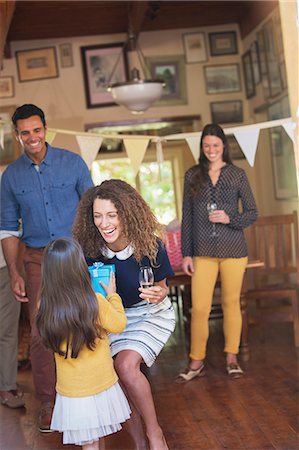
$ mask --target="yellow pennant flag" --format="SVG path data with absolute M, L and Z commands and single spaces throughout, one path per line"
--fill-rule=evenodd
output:
M 144 138 L 136 139 L 124 138 L 123 141 L 129 160 L 130 159 L 131 163 L 135 176 L 136 176 L 139 170 L 141 163 L 143 159 L 150 139 L 148 138 Z

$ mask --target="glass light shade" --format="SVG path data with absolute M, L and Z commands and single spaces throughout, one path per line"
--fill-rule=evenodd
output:
M 117 83 L 109 86 L 108 89 L 110 91 L 115 102 L 127 108 L 133 113 L 138 114 L 142 113 L 146 110 L 157 100 L 161 97 L 164 84 L 164 81 L 158 80 L 133 80 L 127 82 L 121 83 Z

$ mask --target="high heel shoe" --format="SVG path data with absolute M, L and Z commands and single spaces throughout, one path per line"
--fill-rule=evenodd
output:
M 195 378 L 198 377 L 202 376 L 205 374 L 204 371 L 204 364 L 202 364 L 198 369 L 194 370 L 189 367 L 184 371 L 186 372 L 181 373 L 176 377 L 175 382 L 178 383 L 184 383 L 190 381 Z

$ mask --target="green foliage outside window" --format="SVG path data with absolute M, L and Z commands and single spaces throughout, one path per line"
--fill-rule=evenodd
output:
M 144 199 L 150 206 L 161 223 L 166 225 L 176 217 L 174 185 L 172 166 L 171 161 L 165 161 L 159 165 L 155 162 L 143 163 L 136 178 L 129 161 L 127 158 L 118 158 L 120 159 L 93 161 L 91 172 L 93 180 L 96 185 L 107 179 L 115 178 L 124 180 L 139 190 Z

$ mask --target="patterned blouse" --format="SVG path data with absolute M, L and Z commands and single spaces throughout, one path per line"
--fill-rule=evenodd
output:
M 213 186 L 211 179 L 196 197 L 192 197 L 190 190 L 190 181 L 195 169 L 199 166 L 194 166 L 187 171 L 185 175 L 183 207 L 182 230 L 182 252 L 183 256 L 204 256 L 224 258 L 239 258 L 247 256 L 247 247 L 243 231 L 244 229 L 255 221 L 257 217 L 257 208 L 245 171 L 232 164 L 226 164 L 221 170 L 217 183 Z M 210 202 L 216 202 L 218 210 L 224 210 L 231 220 L 229 224 L 216 223 L 215 228 L 216 236 L 212 236 L 213 229 L 213 225 L 208 218 L 207 204 Z M 240 202 L 243 207 L 240 209 Z

